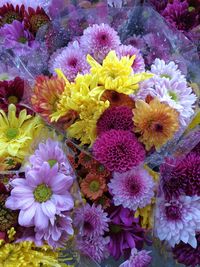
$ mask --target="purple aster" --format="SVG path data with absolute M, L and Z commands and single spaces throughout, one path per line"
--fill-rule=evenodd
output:
M 155 215 L 155 232 L 157 236 L 161 241 L 166 240 L 173 247 L 181 241 L 190 244 L 193 248 L 197 248 L 197 241 L 195 237 L 195 232 L 200 230 L 200 197 L 196 196 L 191 197 L 189 196 L 180 196 L 179 198 L 173 199 L 167 202 L 167 201 L 161 198 L 157 200 L 157 205 Z
M 0 30 L 0 34 L 3 40 L 3 41 L 2 45 L 8 49 L 12 49 L 19 55 L 24 55 L 31 51 L 31 49 L 35 49 L 38 48 L 38 44 L 39 45 L 37 41 L 34 41 L 34 37 L 33 36 L 29 31 L 25 29 L 23 23 L 20 22 L 16 20 L 11 24 L 7 24 L 3 27 Z
M 113 177 L 108 185 L 109 189 L 113 196 L 113 200 L 115 205 L 117 206 L 121 205 L 125 208 L 129 208 L 131 210 L 135 210 L 138 208 L 142 208 L 151 203 L 151 200 L 154 195 L 154 183 L 152 178 L 146 170 L 140 167 L 136 167 L 129 171 L 124 173 L 115 173 L 114 172 Z
M 62 148 L 62 144 L 60 142 L 52 140 L 53 139 L 49 139 L 44 143 L 40 143 L 37 150 L 35 152 L 31 157 L 30 155 L 29 161 L 32 165 L 34 169 L 39 169 L 43 163 L 43 162 L 47 162 L 50 166 L 51 167 L 58 163 L 59 168 L 59 171 L 65 174 L 73 177 L 73 170 Z
M 168 3 L 162 14 L 169 23 L 173 26 L 179 30 L 183 31 L 187 31 L 191 29 L 199 24 L 199 18 L 198 9 L 197 11 L 194 7 L 190 8 L 189 4 L 186 0 L 182 1 L 178 0 L 174 0 L 173 3 Z
M 72 220 L 70 216 L 71 215 L 66 212 L 59 215 L 56 215 L 55 221 L 50 222 L 50 223 L 47 229 L 37 231 L 37 227 L 35 230 L 36 234 L 35 239 L 38 240 L 43 240 L 47 242 L 48 244 L 49 245 L 54 248 L 63 247 L 66 243 L 66 242 L 69 238 L 71 236 L 75 233 L 74 232 L 72 225 Z
M 112 171 L 121 172 L 119 173 L 125 172 L 140 164 L 144 160 L 145 156 L 145 151 L 142 145 L 138 141 L 134 134 L 128 131 L 120 130 L 111 130 L 102 134 L 95 142 L 93 146 L 93 154 L 96 159 L 105 166 L 108 170 Z
M 133 46 L 129 45 L 128 46 L 124 45 L 120 45 L 118 49 L 116 51 L 118 57 L 120 58 L 125 56 L 129 56 L 130 57 L 134 55 L 135 55 L 135 59 L 132 65 L 132 70 L 133 68 L 134 73 L 143 72 L 145 71 L 145 65 L 144 60 L 139 50 Z
M 108 245 L 108 249 L 111 255 L 117 260 L 125 253 L 128 255 L 132 254 L 131 253 L 131 249 L 133 248 L 142 249 L 143 245 L 144 245 L 144 241 L 148 241 L 145 238 L 145 231 L 139 224 L 139 219 L 134 217 L 134 212 L 133 212 L 128 209 L 121 206 L 120 207 L 116 207 L 112 206 L 109 211 L 111 221 L 109 225 L 110 231 L 109 230 L 110 241 Z
M 131 108 L 124 106 L 121 106 L 117 107 L 112 107 L 106 110 L 101 116 L 97 122 L 97 131 L 98 135 L 99 135 L 105 132 L 113 129 L 117 130 L 121 130 L 132 131 L 133 129 L 133 122 L 132 117 L 133 119 L 133 113 Z
M 172 252 L 173 252 L 175 260 L 179 263 L 183 264 L 187 266 L 195 267 L 200 265 L 200 236 L 199 232 L 196 236 L 197 242 L 197 246 L 198 247 L 194 248 L 188 244 L 186 244 L 183 242 L 181 242 L 173 248 Z
M 108 214 L 104 212 L 101 206 L 102 205 L 95 206 L 95 204 L 94 203 L 91 207 L 88 203 L 82 207 L 76 210 L 75 213 L 74 225 L 77 227 L 81 227 L 81 236 L 85 236 L 89 238 L 91 238 L 97 236 L 103 235 L 105 231 L 108 231 L 108 224 L 109 220 L 107 216 Z
M 84 255 L 85 255 L 100 263 L 103 259 L 107 258 L 109 255 L 107 248 L 107 244 L 109 243 L 109 237 L 104 238 L 101 236 L 96 236 L 92 238 L 84 237 L 80 239 L 77 239 L 76 245 L 78 250 Z
M 44 162 L 39 169 L 33 169 L 27 168 L 25 175 L 25 179 L 20 178 L 16 178 L 10 183 L 13 187 L 11 192 L 11 196 L 7 200 L 5 206 L 13 210 L 20 210 L 19 216 L 18 220 L 20 225 L 28 227 L 33 226 L 37 227 L 39 229 L 44 229 L 48 227 L 50 220 L 53 221 L 55 220 L 55 215 L 59 214 L 63 211 L 68 211 L 72 209 L 74 205 L 73 199 L 69 191 L 72 185 L 73 181 L 72 177 L 68 176 L 58 172 L 58 164 L 56 164 L 51 168 L 48 163 Z
M 200 155 L 199 155 L 195 153 L 189 153 L 187 156 L 178 158 L 169 164 L 167 162 L 167 165 L 171 168 L 167 168 L 167 166 L 161 167 L 161 174 L 162 180 L 161 180 L 164 193 L 168 196 L 173 195 L 177 192 L 183 192 L 187 195 L 192 196 L 196 195 L 200 196 Z M 173 189 L 174 187 L 174 191 L 173 193 Z
M 103 60 L 109 52 L 109 51 L 117 49 L 120 44 L 120 39 L 116 31 L 108 25 L 103 23 L 99 25 L 95 24 L 89 27 L 85 30 L 84 29 L 83 35 L 80 40 L 80 44 L 84 51 L 88 54 L 92 55 L 97 61 L 102 62 Z
M 131 255 L 129 259 L 120 265 L 119 267 L 148 267 L 151 262 L 151 256 L 149 256 L 149 254 L 150 252 L 145 250 L 137 251 L 137 249 L 133 248 L 131 251 Z
M 128 45 L 128 46 L 130 45 L 138 49 L 139 50 L 143 51 L 146 50 L 147 46 L 146 48 L 146 44 L 142 36 L 138 35 L 132 35 L 132 36 L 125 40 L 124 44 Z
M 78 42 L 74 42 L 74 45 L 71 45 L 62 50 L 57 56 L 53 55 L 53 56 L 50 60 L 50 70 L 53 74 L 56 68 L 61 69 L 66 76 L 69 81 L 73 81 L 76 77 L 78 73 L 83 74 L 84 74 L 88 73 L 90 68 L 87 62 L 86 61 L 86 56 L 79 46 Z

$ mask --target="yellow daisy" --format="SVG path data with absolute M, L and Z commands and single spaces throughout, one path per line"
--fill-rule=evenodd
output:
M 8 108 L 8 114 L 6 115 L 4 111 L 0 109 L 0 130 L 1 128 L 0 137 L 0 157 L 5 156 L 18 157 L 16 158 L 22 159 L 26 156 L 29 150 L 29 147 L 38 131 L 40 131 L 43 125 L 39 117 L 35 116 L 27 115 L 27 111 L 25 109 L 20 112 L 18 118 L 16 115 L 16 108 L 14 104 L 10 104 Z

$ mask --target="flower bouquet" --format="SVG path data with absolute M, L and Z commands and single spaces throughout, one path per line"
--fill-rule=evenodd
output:
M 136 6 L 132 9 L 101 8 L 89 9 L 84 5 L 75 8 L 68 5 L 67 16 L 49 23 L 37 32 L 35 36 L 40 50 L 43 46 L 48 61 L 41 62 L 42 68 L 36 67 L 33 55 L 40 55 L 40 51 L 30 52 L 31 58 L 20 54 L 16 44 L 7 51 L 17 66 L 19 73 L 28 74 L 26 105 L 23 101 L 23 95 L 18 88 L 18 80 L 4 81 L 1 112 L 3 121 L 13 120 L 15 124 L 4 123 L 5 131 L 2 135 L 2 162 L 9 182 L 2 183 L 3 211 L 2 220 L 7 219 L 7 214 L 13 218 L 4 224 L 9 227 L 1 231 L 2 237 L 0 252 L 0 261 L 10 267 L 20 257 L 19 267 L 32 262 L 37 266 L 67 266 L 102 266 L 139 267 L 154 266 L 154 254 L 150 252 L 152 243 L 173 253 L 178 262 L 195 266 L 200 263 L 198 255 L 198 237 L 200 217 L 198 210 L 200 203 L 198 192 L 198 183 L 193 180 L 198 174 L 198 156 L 196 152 L 188 153 L 187 138 L 193 141 L 192 132 L 186 133 L 197 108 L 198 92 L 193 83 L 198 81 L 198 59 L 196 47 L 179 33 L 174 34 L 156 12 L 148 7 Z M 76 264 L 65 258 L 71 253 L 72 261 L 77 252 L 82 255 Z M 80 205 L 79 195 L 75 180 L 78 182 L 84 205 Z M 58 38 L 58 43 L 54 43 L 55 37 L 63 36 L 65 26 L 67 30 L 66 39 Z M 31 121 L 31 117 L 35 119 L 32 125 L 23 128 L 23 122 Z M 13 257 L 8 257 L 10 251 L 16 251 Z M 10 134 L 4 139 L 9 125 Z M 158 22 L 152 24 L 152 18 L 156 18 Z M 10 149 L 4 148 L 7 141 Z M 104 16 L 99 10 L 106 10 Z M 94 13 L 96 20 L 100 23 L 94 23 Z M 13 160 L 10 168 L 10 156 Z M 162 32 L 157 30 L 162 27 Z

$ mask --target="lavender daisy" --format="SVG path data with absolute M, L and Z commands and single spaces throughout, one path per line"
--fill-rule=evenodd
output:
M 13 187 L 11 192 L 11 196 L 7 200 L 5 206 L 13 210 L 20 210 L 18 220 L 20 225 L 28 227 L 33 226 L 37 227 L 39 229 L 44 229 L 48 227 L 50 220 L 53 221 L 55 220 L 55 215 L 63 211 L 68 211 L 72 209 L 74 205 L 73 199 L 69 191 L 72 185 L 73 181 L 72 177 L 68 176 L 58 172 L 58 164 L 56 164 L 51 168 L 47 162 L 44 162 L 41 167 L 41 168 L 37 170 L 28 168 L 25 174 L 25 179 L 20 178 L 16 178 L 10 183 Z
M 173 247 L 181 241 L 190 244 L 195 249 L 197 245 L 197 241 L 195 236 L 195 232 L 200 230 L 200 197 L 195 196 L 191 197 L 187 196 L 181 196 L 176 199 L 172 199 L 168 202 L 163 199 L 158 199 L 158 201 L 155 216 L 155 232 L 159 239 L 168 241 L 171 246 Z
M 120 39 L 116 31 L 108 25 L 106 24 L 99 24 L 101 25 L 94 24 L 93 26 L 89 27 L 85 30 L 84 29 L 83 35 L 80 40 L 80 44 L 84 51 L 94 57 L 97 61 L 102 62 L 106 55 L 112 50 L 113 50 L 117 49 L 120 44 Z
M 94 260 L 100 263 L 103 259 L 107 258 L 109 255 L 107 248 L 107 244 L 109 243 L 109 237 L 104 238 L 101 236 L 96 236 L 92 238 L 84 237 L 79 240 L 78 238 L 77 243 L 77 247 L 80 252 L 84 255 L 91 257 Z
M 2 38 L 2 45 L 7 48 L 11 49 L 19 55 L 24 55 L 31 51 L 30 50 L 38 48 L 38 44 L 39 45 L 37 41 L 34 41 L 34 37 L 33 36 L 29 31 L 24 28 L 24 24 L 16 20 L 11 24 L 7 24 L 3 27 L 0 30 L 0 34 Z
M 62 50 L 56 57 L 54 54 L 52 58 L 51 58 L 49 63 L 51 72 L 54 73 L 55 69 L 57 68 L 61 69 L 69 81 L 73 81 L 76 77 L 78 73 L 83 74 L 87 74 L 85 73 L 89 72 L 90 67 L 86 61 L 86 56 L 84 52 L 82 51 L 77 42 L 75 42 L 74 45 L 71 45 Z
M 148 254 L 151 252 L 145 250 L 137 251 L 136 247 L 131 250 L 131 255 L 129 259 L 120 265 L 119 267 L 148 267 L 151 262 L 152 257 Z
M 116 52 L 118 57 L 120 58 L 126 56 L 133 57 L 131 56 L 135 55 L 135 59 L 133 63 L 132 68 L 134 72 L 134 73 L 143 72 L 145 71 L 145 65 L 144 60 L 139 50 L 133 46 L 129 45 L 128 46 L 124 45 L 120 45 Z
M 48 163 L 50 167 L 52 167 L 56 164 L 58 164 L 59 170 L 61 172 L 65 174 L 73 177 L 73 170 L 69 162 L 68 161 L 66 156 L 62 148 L 62 144 L 60 142 L 52 140 L 53 139 L 49 139 L 44 143 L 40 143 L 37 150 L 35 152 L 31 157 L 30 155 L 29 161 L 32 165 L 34 169 L 39 169 L 43 163 L 43 162 L 47 162 Z
M 108 186 L 110 190 L 113 195 L 114 204 L 117 206 L 121 205 L 126 208 L 128 208 L 131 210 L 135 210 L 138 208 L 142 208 L 144 207 L 151 202 L 151 200 L 154 195 L 154 183 L 152 178 L 146 170 L 140 167 L 136 167 L 138 168 L 135 168 L 130 171 L 123 173 L 114 173 L 113 177 L 108 185 Z
M 108 231 L 108 224 L 109 220 L 107 216 L 107 213 L 104 212 L 101 206 L 102 205 L 95 206 L 95 204 L 94 203 L 91 207 L 88 203 L 86 205 L 76 210 L 75 213 L 74 225 L 77 227 L 81 227 L 82 225 L 82 231 L 81 235 L 90 238 L 97 236 L 103 235 L 105 231 Z

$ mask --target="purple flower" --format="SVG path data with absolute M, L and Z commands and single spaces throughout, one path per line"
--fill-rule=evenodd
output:
M 144 60 L 139 50 L 133 46 L 129 45 L 128 46 L 124 45 L 120 45 L 116 52 L 118 57 L 120 58 L 126 56 L 132 57 L 134 55 L 136 56 L 132 66 L 134 73 L 143 72 L 145 71 L 145 65 Z
M 107 258 L 109 255 L 107 248 L 107 244 L 109 243 L 109 237 L 104 238 L 101 236 L 96 236 L 92 238 L 84 237 L 80 239 L 77 239 L 77 243 L 76 245 L 79 251 L 83 254 L 87 256 L 100 263 L 103 259 Z
M 172 252 L 173 252 L 174 257 L 177 262 L 183 264 L 187 266 L 193 266 L 191 267 L 199 266 L 200 262 L 200 236 L 199 232 L 196 236 L 197 242 L 197 248 L 194 248 L 190 245 L 183 242 L 181 242 L 173 248 Z
M 51 140 L 53 139 L 49 139 L 44 143 L 40 143 L 37 150 L 35 152 L 31 157 L 30 155 L 29 161 L 32 165 L 34 169 L 39 169 L 43 163 L 43 162 L 47 162 L 48 163 L 50 167 L 52 167 L 56 164 L 58 164 L 59 170 L 59 172 L 61 172 L 65 174 L 73 177 L 73 170 L 69 162 L 68 161 L 66 156 L 62 148 L 62 144 L 57 141 Z
M 29 31 L 25 29 L 23 23 L 20 22 L 16 20 L 11 24 L 7 24 L 3 27 L 0 30 L 0 34 L 2 38 L 2 45 L 8 49 L 12 49 L 19 55 L 24 55 L 28 53 L 33 49 L 34 49 L 38 48 L 38 44 L 39 45 L 37 41 L 34 41 L 34 37 L 33 36 Z
M 51 72 L 54 73 L 55 69 L 61 69 L 66 76 L 69 81 L 73 81 L 76 77 L 78 73 L 83 74 L 84 74 L 88 73 L 90 68 L 87 62 L 86 61 L 86 56 L 84 52 L 82 51 L 77 42 L 74 42 L 74 44 L 69 46 L 64 49 L 62 49 L 60 53 L 56 56 L 53 53 L 53 57 L 51 58 L 49 63 Z
M 85 236 L 89 238 L 95 237 L 98 236 L 103 235 L 105 231 L 108 231 L 108 224 L 109 220 L 107 216 L 108 214 L 104 212 L 101 206 L 102 205 L 95 206 L 95 204 L 94 203 L 91 207 L 88 203 L 82 207 L 76 210 L 75 213 L 74 225 L 77 227 L 81 227 L 81 236 Z
M 129 259 L 120 265 L 119 267 L 148 267 L 151 262 L 151 256 L 149 256 L 149 254 L 150 252 L 145 250 L 137 251 L 137 249 L 133 248 L 131 251 L 131 255 Z
M 108 186 L 110 190 L 113 195 L 114 204 L 117 206 L 121 205 L 125 208 L 129 208 L 131 210 L 135 210 L 138 208 L 142 208 L 151 203 L 151 200 L 154 195 L 154 183 L 152 178 L 146 170 L 140 167 L 136 167 L 138 168 L 134 168 L 130 171 L 121 174 L 119 173 L 114 173 L 113 177 L 108 185 Z
M 37 227 L 39 229 L 44 229 L 48 227 L 50 220 L 53 221 L 55 220 L 55 215 L 59 214 L 63 211 L 68 211 L 72 209 L 74 205 L 73 199 L 69 191 L 72 185 L 73 181 L 72 177 L 68 176 L 58 172 L 58 164 L 56 164 L 51 168 L 47 162 L 43 162 L 40 169 L 34 169 L 28 168 L 25 174 L 25 179 L 20 178 L 16 178 L 10 183 L 13 187 L 11 192 L 11 196 L 7 199 L 6 204 L 7 207 L 13 210 L 20 210 L 19 216 L 18 220 L 20 225 L 28 227 L 33 226 Z
M 134 217 L 134 213 L 128 209 L 121 206 L 119 207 L 114 207 L 113 205 L 109 211 L 111 221 L 109 225 L 110 230 L 109 234 L 110 238 L 110 242 L 108 245 L 108 249 L 111 255 L 117 260 L 122 256 L 125 252 L 130 255 L 132 247 L 133 248 L 142 249 L 145 239 L 145 232 L 143 228 L 139 225 L 139 219 L 135 218 Z
M 133 114 L 132 109 L 128 107 L 124 106 L 121 106 L 117 107 L 112 107 L 107 109 L 101 116 L 97 122 L 97 129 L 98 135 L 99 135 L 105 132 L 113 129 L 117 130 L 121 130 L 132 131 L 133 129 L 133 119 L 132 121 Z
M 49 245 L 53 247 L 53 248 L 64 247 L 64 246 L 66 242 L 69 238 L 71 236 L 75 233 L 74 232 L 72 225 L 72 220 L 67 212 L 66 212 L 59 215 L 56 215 L 55 221 L 51 221 L 47 229 L 37 231 L 37 227 L 35 230 L 36 234 L 35 236 L 36 240 L 42 240 L 46 241 Z
M 16 5 L 20 5 L 19 6 L 23 5 L 27 8 L 26 9 L 29 7 L 36 8 L 39 6 L 44 8 L 47 7 L 48 7 L 49 3 L 50 5 L 51 0 L 1 0 L 1 5 L 3 5 L 7 3 L 10 3 L 16 6 Z
M 94 57 L 97 61 L 102 62 L 106 55 L 112 50 L 113 50 L 117 49 L 120 44 L 120 39 L 116 31 L 108 25 L 106 24 L 101 24 L 99 25 L 95 24 L 90 27 L 88 27 L 85 31 L 84 29 L 83 35 L 80 40 L 80 44 L 84 51 Z
M 150 0 L 149 2 L 155 7 L 158 12 L 159 12 L 165 9 L 166 5 L 167 7 L 168 0 L 158 0 L 160 1 L 154 0 Z
M 191 197 L 187 196 L 181 196 L 176 199 L 172 199 L 168 202 L 161 198 L 157 200 L 157 206 L 155 216 L 155 232 L 157 236 L 160 240 L 166 240 L 173 247 L 181 241 L 190 244 L 193 248 L 197 248 L 197 241 L 195 237 L 195 232 L 200 230 L 200 197 L 196 196 Z
M 95 142 L 93 146 L 93 155 L 100 163 L 104 164 L 107 169 L 111 171 L 121 172 L 119 173 L 125 172 L 140 164 L 144 159 L 145 155 L 145 151 L 142 145 L 138 141 L 134 134 L 128 131 L 120 130 L 111 130 L 102 134 Z

